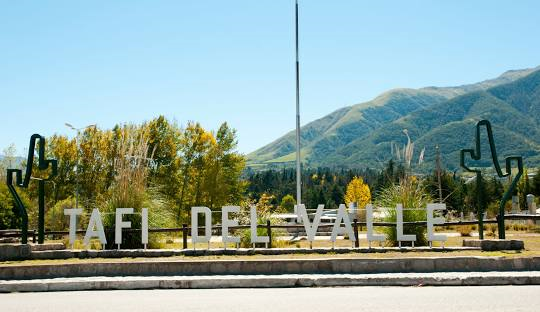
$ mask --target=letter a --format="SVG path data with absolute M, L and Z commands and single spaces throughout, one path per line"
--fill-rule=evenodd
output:
M 346 206 L 341 203 L 338 209 L 334 226 L 332 230 L 331 237 L 331 242 L 335 242 L 338 234 L 347 233 L 350 241 L 357 241 L 352 228 L 351 223 L 347 210 Z M 345 227 L 341 227 L 342 221 Z
M 101 218 L 100 213 L 98 209 L 93 209 L 89 222 L 85 236 L 83 242 L 85 246 L 89 246 L 89 242 L 92 237 L 99 237 L 100 242 L 103 246 L 107 244 L 107 241 L 105 235 Z M 93 229 L 96 228 L 96 230 Z

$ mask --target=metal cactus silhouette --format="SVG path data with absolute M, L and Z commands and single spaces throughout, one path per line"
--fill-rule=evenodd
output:
M 481 170 L 478 168 L 471 168 L 465 164 L 465 155 L 469 154 L 472 159 L 477 161 L 481 159 L 481 148 L 480 133 L 482 125 L 486 127 L 493 166 L 497 174 L 501 178 L 512 175 L 512 162 L 517 162 L 518 172 L 513 179 L 509 188 L 504 194 L 499 206 L 499 213 L 497 217 L 498 227 L 499 239 L 505 239 L 505 233 L 504 217 L 505 213 L 505 205 L 512 195 L 523 172 L 523 160 L 521 156 L 510 156 L 505 159 L 506 169 L 504 173 L 501 169 L 498 158 L 492 131 L 491 123 L 487 120 L 480 120 L 476 126 L 476 142 L 475 149 L 465 149 L 461 150 L 460 159 L 460 163 L 461 167 L 470 172 L 475 172 L 477 176 L 477 192 L 481 192 L 482 189 L 481 184 Z M 478 213 L 479 223 L 479 229 L 480 239 L 483 239 L 483 211 L 479 202 L 479 209 Z M 478 200 L 484 194 L 478 194 Z
M 32 177 L 32 173 L 36 140 L 39 140 L 38 161 L 38 168 L 41 170 L 45 170 L 51 167 L 51 173 L 49 177 L 45 179 L 38 179 L 39 186 L 38 191 L 38 204 L 39 208 L 38 221 L 38 243 L 42 244 L 44 240 L 45 191 L 45 181 L 49 180 L 57 174 L 57 160 L 53 159 L 45 159 L 45 138 L 38 134 L 31 135 L 24 179 L 22 177 L 22 170 L 18 169 L 7 169 L 7 185 L 9 190 L 13 197 L 22 219 L 22 224 L 21 243 L 26 245 L 28 237 L 28 214 L 24 205 L 16 190 L 15 185 L 22 188 L 27 188 Z M 13 182 L 13 175 L 15 175 L 15 184 Z

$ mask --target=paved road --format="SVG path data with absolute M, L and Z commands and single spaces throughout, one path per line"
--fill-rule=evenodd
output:
M 326 311 L 375 311 L 379 312 L 390 311 L 435 311 L 439 312 L 452 311 L 538 311 L 540 306 L 540 286 L 502 286 L 497 287 L 363 287 L 341 288 L 297 288 L 275 289 L 225 289 L 203 290 L 155 290 L 121 291 L 69 292 L 0 294 L 0 311 L 31 311 L 48 312 L 75 311 L 79 312 L 92 311 L 127 311 L 131 312 L 144 311 L 233 311 L 237 312 L 246 311 Z

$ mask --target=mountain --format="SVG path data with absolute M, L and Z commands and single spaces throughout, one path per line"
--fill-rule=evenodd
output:
M 425 161 L 418 170 L 433 168 L 435 156 L 435 146 L 439 145 L 443 161 L 447 168 L 456 169 L 459 164 L 459 150 L 473 146 L 474 126 L 477 121 L 485 118 L 492 122 L 500 158 L 509 154 L 518 154 L 524 156 L 527 165 L 540 165 L 540 130 L 538 126 L 540 115 L 540 67 L 530 69 L 507 71 L 497 78 L 474 84 L 452 87 L 429 87 L 418 89 L 397 89 L 386 92 L 371 101 L 343 108 L 302 127 L 302 157 L 305 165 L 313 167 L 380 167 L 392 157 L 392 145 L 401 147 L 408 141 L 403 131 L 406 128 L 415 145 L 415 158 L 417 159 L 421 149 L 425 148 Z M 256 168 L 291 165 L 295 158 L 295 132 L 291 131 L 280 138 L 248 155 L 248 165 Z

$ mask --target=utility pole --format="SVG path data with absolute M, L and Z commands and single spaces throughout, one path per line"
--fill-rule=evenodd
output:
M 438 145 L 436 145 L 436 167 L 438 183 L 439 201 L 441 203 L 443 203 L 442 187 L 441 178 L 441 169 L 440 154 L 440 150 Z
M 299 62 L 299 58 L 298 19 L 298 0 L 295 0 L 295 33 L 296 55 L 296 184 L 297 194 L 296 199 L 297 205 L 300 205 L 302 201 L 301 198 L 301 158 L 300 151 L 301 147 L 300 140 L 300 95 Z

